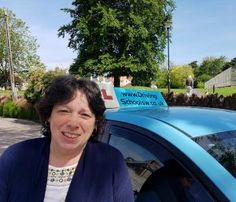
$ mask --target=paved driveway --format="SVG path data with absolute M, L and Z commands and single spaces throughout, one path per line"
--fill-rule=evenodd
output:
M 4 118 L 0 117 L 0 154 L 10 145 L 20 141 L 32 138 L 39 137 L 40 135 L 40 133 L 41 125 L 37 123 L 31 121 L 19 119 L 9 118 Z

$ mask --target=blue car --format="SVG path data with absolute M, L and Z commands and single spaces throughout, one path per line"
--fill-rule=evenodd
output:
M 137 202 L 148 201 L 148 202 L 165 201 L 236 201 L 236 112 L 228 110 L 210 108 L 188 107 L 169 107 L 161 95 L 162 94 L 150 91 L 126 90 L 117 88 L 114 93 L 103 92 L 104 97 L 116 102 L 115 107 L 106 111 L 106 125 L 103 136 L 99 139 L 115 147 L 121 151 L 125 159 L 131 179 L 135 196 Z

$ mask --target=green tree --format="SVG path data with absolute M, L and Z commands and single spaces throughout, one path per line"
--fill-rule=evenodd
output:
M 156 86 L 159 88 L 166 88 L 167 84 L 168 86 L 167 80 L 168 82 L 168 70 L 165 68 L 160 68 L 160 69 L 157 74 L 156 78 L 155 82 L 156 80 Z
M 204 59 L 199 68 L 199 75 L 205 74 L 210 76 L 213 77 L 222 72 L 223 68 L 226 63 L 226 58 L 223 56 L 222 56 L 218 58 L 214 57 L 208 57 Z
M 181 66 L 174 66 L 171 70 L 171 87 L 176 88 L 185 88 L 186 84 L 186 79 L 190 74 L 193 78 L 194 77 L 193 75 L 193 71 L 191 66 L 189 65 L 183 65 Z
M 128 1 L 124 0 L 104 0 L 98 1 L 92 0 L 88 1 L 80 0 L 74 0 L 72 4 L 74 7 L 71 9 L 64 9 L 65 12 L 69 13 L 72 18 L 72 23 L 62 26 L 59 30 L 59 36 L 63 37 L 69 33 L 69 41 L 68 46 L 78 52 L 78 56 L 70 68 L 70 73 L 74 74 L 78 74 L 82 76 L 95 76 L 104 74 L 114 76 L 114 85 L 119 87 L 119 79 L 121 75 L 133 76 L 136 81 L 135 77 L 140 78 L 140 72 L 145 74 L 144 78 L 149 78 L 150 82 L 158 70 L 158 63 L 163 61 L 165 56 L 163 52 L 167 41 L 166 23 L 171 22 L 173 10 L 175 6 L 173 0 L 165 0 L 161 1 L 153 0 L 132 0 Z
M 225 70 L 231 67 L 232 67 L 236 66 L 236 57 L 234 58 L 229 62 L 226 62 L 226 63 L 223 68 L 222 70 L 224 71 Z
M 204 87 L 204 83 L 213 77 L 222 72 L 226 63 L 226 58 L 223 56 L 217 58 L 215 57 L 208 57 L 204 59 L 200 65 L 197 64 L 197 61 L 194 61 L 189 64 L 193 69 L 194 77 L 195 75 L 195 80 L 194 85 L 200 88 L 202 88 Z
M 199 68 L 198 61 L 194 61 L 188 64 L 188 65 L 192 67 L 193 72 L 195 76 L 195 78 L 199 76 Z
M 28 80 L 28 85 L 26 90 L 24 94 L 24 96 L 27 100 L 30 103 L 35 104 L 44 94 L 51 82 L 56 76 L 64 75 L 66 74 L 65 70 L 57 68 L 54 69 L 46 72 L 45 69 L 41 68 L 39 68 L 32 71 L 30 72 Z
M 4 86 L 6 87 L 9 83 L 8 56 L 6 44 L 7 44 L 6 39 L 6 18 L 5 14 L 7 14 L 10 33 L 11 46 L 13 63 L 14 71 L 18 78 L 25 79 L 28 72 L 31 68 L 44 67 L 44 65 L 40 62 L 40 58 L 36 53 L 38 46 L 35 38 L 30 35 L 29 29 L 26 25 L 21 19 L 17 19 L 15 15 L 12 11 L 0 8 L 0 85 Z
M 198 61 L 194 61 L 188 64 L 192 67 L 194 76 L 194 87 L 197 87 L 202 88 L 202 85 L 204 88 L 204 84 L 198 82 L 202 82 L 200 81 L 199 80 L 200 75 L 201 77 L 200 66 L 198 65 Z M 200 87 L 199 85 L 200 83 Z
M 187 65 L 191 66 L 193 70 L 197 69 L 199 67 L 197 63 L 198 63 L 198 61 L 194 61 L 192 62 Z
M 151 82 L 154 80 L 156 80 L 155 78 L 155 74 L 153 74 L 152 70 L 148 70 L 148 69 L 145 71 L 141 71 L 135 72 L 132 74 L 133 78 L 132 81 L 132 85 L 139 86 L 143 86 L 150 87 Z

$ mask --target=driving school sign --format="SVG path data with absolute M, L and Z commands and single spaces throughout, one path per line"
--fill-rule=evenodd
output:
M 138 90 L 125 89 L 121 88 L 114 88 L 117 99 L 119 103 L 120 107 L 163 107 L 167 107 L 167 104 L 163 97 L 161 93 L 156 91 Z
M 168 105 L 167 104 L 163 97 L 161 93 L 156 91 L 138 90 L 119 88 L 113 88 L 113 86 L 109 84 L 105 83 L 100 83 L 97 85 L 99 85 L 101 92 L 103 98 L 105 102 L 106 108 L 131 107 L 165 107 Z
M 115 92 L 113 87 L 114 86 L 108 83 L 98 83 L 103 99 L 105 103 L 105 105 L 107 109 L 112 108 L 116 108 L 120 107 L 116 97 Z

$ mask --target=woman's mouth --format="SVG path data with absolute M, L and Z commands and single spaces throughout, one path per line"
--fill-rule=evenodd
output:
M 78 133 L 64 132 L 62 132 L 63 136 L 68 137 L 66 138 L 74 139 L 80 136 Z

